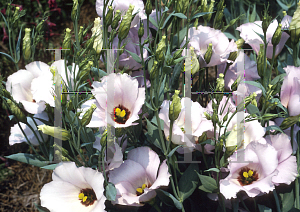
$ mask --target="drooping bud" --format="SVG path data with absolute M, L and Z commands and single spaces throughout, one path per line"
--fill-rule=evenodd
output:
M 179 96 L 180 91 L 179 90 L 175 90 L 175 94 L 173 95 L 171 105 L 170 103 L 169 114 L 169 118 L 171 121 L 175 121 L 178 117 L 181 111 L 182 106 L 181 105 L 181 100 Z
M 102 25 L 100 23 L 100 17 L 96 18 L 95 17 L 94 26 L 91 30 L 92 32 L 92 37 L 95 37 L 94 44 L 93 42 L 93 47 L 97 54 L 101 54 L 100 53 L 102 49 L 103 44 L 103 40 L 102 35 L 103 35 L 101 27 Z
M 157 60 L 157 61 L 161 62 L 160 61 L 164 60 L 164 54 L 166 50 L 166 46 L 165 39 L 166 41 L 166 36 L 162 36 L 162 38 L 158 44 L 158 47 L 157 47 L 155 55 Z
M 121 11 L 120 10 L 116 10 L 116 12 L 111 25 L 112 29 L 116 29 L 118 26 L 119 22 L 121 19 Z
M 73 0 L 73 6 L 71 14 L 71 18 L 73 22 L 76 18 L 77 16 L 78 5 L 79 7 L 78 2 L 78 0 Z
M 108 7 L 108 11 L 105 17 L 105 21 L 107 26 L 111 25 L 112 24 L 113 16 L 113 8 L 114 7 L 110 6 Z
M 283 24 L 279 23 L 277 28 L 273 36 L 271 42 L 272 40 L 272 45 L 275 46 L 277 46 L 279 43 L 281 38 L 282 32 L 282 25 Z
M 25 60 L 29 60 L 31 55 L 31 43 L 30 34 L 31 30 L 30 28 L 26 28 L 25 31 L 25 35 L 23 39 L 23 56 Z
M 200 65 L 196 54 L 195 53 L 194 49 L 191 45 L 190 49 L 191 51 L 191 59 L 192 57 L 191 62 L 192 62 L 191 73 L 193 75 L 199 71 L 200 67 Z
M 158 62 L 156 61 L 155 60 L 150 71 L 150 79 L 153 81 L 158 75 Z
M 145 12 L 147 15 L 148 17 L 152 12 L 152 7 L 151 0 L 147 0 L 145 7 Z
M 119 27 L 118 37 L 120 41 L 121 41 L 126 38 L 129 32 L 131 24 L 132 14 L 132 13 L 134 9 L 134 5 L 132 5 L 130 4 L 128 9 L 126 13 L 123 17 L 123 18 Z
M 66 33 L 64 38 L 63 43 L 62 45 L 63 49 L 71 49 L 71 36 L 70 31 L 71 33 L 71 29 L 67 28 L 66 29 Z
M 281 129 L 284 130 L 292 126 L 298 122 L 300 121 L 300 115 L 296 116 L 291 116 L 284 119 L 280 126 Z
M 207 65 L 209 64 L 212 56 L 213 51 L 212 50 L 212 43 L 210 43 L 206 52 L 204 56 L 204 59 Z
M 291 39 L 292 43 L 296 45 L 299 41 L 300 37 L 300 0 L 299 3 L 298 3 L 296 11 L 295 11 L 291 21 L 289 30 L 291 34 Z
M 144 33 L 144 26 L 142 20 L 140 23 L 140 26 L 138 30 L 138 37 L 141 38 L 143 37 Z
M 97 107 L 95 104 L 92 104 L 90 108 L 86 111 L 81 120 L 81 125 L 84 126 L 88 125 L 90 122 L 91 121 L 93 112 L 94 112 Z
M 52 137 L 60 139 L 60 135 L 61 135 L 61 139 L 63 140 L 67 140 L 71 138 L 71 137 L 70 133 L 66 130 L 59 127 L 55 127 L 46 125 L 39 125 L 38 128 L 38 130 L 42 131 L 45 134 L 52 136 Z
M 26 117 L 19 107 L 13 102 L 9 99 L 6 99 L 6 101 L 9 106 L 9 108 L 13 115 L 15 115 L 19 121 L 24 122 L 26 122 Z

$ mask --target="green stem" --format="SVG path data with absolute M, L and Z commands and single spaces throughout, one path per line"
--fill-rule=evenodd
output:
M 267 43 L 266 38 L 266 34 L 264 31 L 264 67 L 263 72 L 264 76 L 263 81 L 264 82 L 263 85 L 267 90 L 268 80 L 268 74 L 266 74 L 266 65 L 267 67 L 266 59 Z
M 119 51 L 121 45 L 121 41 L 119 38 L 118 45 L 117 55 L 117 59 L 116 64 L 117 62 L 116 69 L 117 74 L 119 71 L 119 61 L 120 51 L 119 53 L 120 49 Z
M 271 82 L 272 76 L 272 71 L 275 59 L 275 55 L 276 47 L 274 44 L 273 47 L 272 60 L 270 69 L 269 82 Z
M 144 84 L 146 93 L 146 97 L 149 97 L 149 93 L 146 83 L 146 75 L 145 64 L 143 56 L 143 48 L 141 42 L 141 38 L 139 38 L 140 53 L 141 55 L 142 63 L 144 78 Z
M 276 190 L 275 188 L 273 191 L 273 193 L 275 200 L 276 204 L 277 212 L 281 212 L 280 205 L 280 204 Z

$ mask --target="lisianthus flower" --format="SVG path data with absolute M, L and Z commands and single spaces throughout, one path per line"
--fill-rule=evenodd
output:
M 119 10 L 121 11 L 121 15 L 123 16 L 129 8 L 129 6 L 130 4 L 134 6 L 134 9 L 132 14 L 138 13 L 132 21 L 131 23 L 131 27 L 133 27 L 137 24 L 139 23 L 140 18 L 144 18 L 145 15 L 143 11 L 144 7 L 144 4 L 142 0 L 129 0 L 125 1 L 121 0 L 110 0 L 107 5 L 111 5 L 112 2 L 112 6 L 114 9 L 114 11 Z M 103 14 L 104 2 L 104 0 L 97 0 L 96 3 L 96 11 L 98 15 L 102 18 Z M 107 9 L 106 12 L 108 11 Z
M 42 133 L 43 138 L 41 137 L 39 132 L 38 131 L 37 127 L 31 117 L 27 117 L 27 123 L 33 128 L 34 132 L 33 132 L 27 124 L 23 123 L 19 123 L 25 134 L 24 135 L 18 124 L 15 124 L 11 129 L 11 133 L 9 137 L 9 144 L 12 145 L 16 144 L 17 143 L 27 142 L 27 140 L 25 136 L 25 135 L 28 136 L 27 137 L 32 145 L 37 146 L 35 145 L 39 145 L 38 139 L 40 140 L 40 142 L 41 142 L 47 138 L 47 135 Z M 35 114 L 33 117 L 38 126 L 39 125 L 44 124 L 40 120 L 35 118 L 39 118 L 47 121 L 49 120 L 48 116 L 46 112 L 41 112 L 43 113 Z M 37 138 L 34 133 L 39 137 Z
M 300 67 L 288 66 L 287 67 L 283 69 L 285 70 L 287 74 L 284 78 L 283 83 L 281 89 L 280 97 L 282 105 L 286 107 L 288 109 L 290 117 L 291 116 L 296 116 L 300 114 L 300 106 L 299 108 L 300 102 Z
M 296 158 L 295 156 L 291 156 L 292 150 L 290 143 L 290 138 L 284 134 L 278 134 L 276 135 L 267 136 L 266 139 L 263 138 L 258 141 L 252 141 L 245 149 L 237 151 L 243 151 L 245 154 L 238 154 L 239 152 L 234 153 L 229 160 L 229 166 L 230 174 L 225 179 L 220 181 L 220 191 L 226 199 L 236 198 L 236 194 L 240 191 L 245 191 L 249 197 L 254 197 L 262 193 L 267 193 L 275 189 L 275 185 L 282 183 L 289 184 L 297 177 L 297 169 Z
M 121 42 L 121 47 L 126 42 L 125 49 L 136 54 L 141 58 L 142 55 L 144 57 L 142 58 L 147 58 L 148 54 L 148 52 L 144 47 L 142 54 L 140 51 L 139 41 L 138 32 L 139 26 L 137 26 L 130 29 L 127 37 Z M 126 51 L 124 51 L 119 57 L 119 64 L 120 68 L 127 67 L 125 68 L 136 70 L 142 67 L 142 65 L 134 60 L 132 56 Z M 119 40 L 116 36 L 113 41 L 112 48 L 114 49 L 118 49 L 118 44 Z M 141 43 L 142 43 L 146 40 L 147 36 L 146 31 L 141 39 Z M 117 51 L 115 51 L 115 58 L 117 54 Z M 147 47 L 148 45 L 149 44 L 144 45 Z
M 247 83 L 240 83 L 238 86 L 236 91 L 234 91 L 232 97 L 235 104 L 238 104 L 238 96 L 240 96 L 242 98 L 247 98 L 245 97 L 249 96 L 255 92 L 255 95 L 256 93 L 255 99 L 258 105 L 259 105 L 259 100 L 262 94 L 262 90 L 259 88 L 255 86 L 251 85 Z
M 260 48 L 260 44 L 264 44 L 262 38 L 257 34 L 263 35 L 262 25 L 262 21 L 256 21 L 253 23 L 249 23 L 243 24 L 240 26 L 236 28 L 241 32 L 240 35 L 245 41 L 245 43 L 249 44 L 256 53 L 257 55 L 258 53 Z M 271 41 L 274 34 L 278 26 L 278 24 L 277 20 L 274 20 L 269 26 L 266 33 L 266 40 L 268 44 L 267 48 L 267 52 L 266 54 L 267 58 L 272 59 L 273 50 L 273 46 Z M 290 36 L 285 32 L 282 32 L 282 34 L 281 39 L 279 43 L 276 47 L 275 53 L 275 57 L 281 52 L 286 42 Z
M 172 138 L 172 142 L 175 144 L 190 148 L 191 150 L 196 149 L 201 151 L 201 146 L 198 142 L 198 137 L 202 135 L 204 131 L 205 132 L 209 130 L 213 130 L 213 126 L 211 121 L 208 121 L 205 117 L 204 112 L 206 111 L 198 102 L 194 102 L 189 98 L 185 97 L 181 99 L 181 105 L 182 107 L 178 117 L 173 123 Z M 170 134 L 170 129 L 169 108 L 169 104 L 171 104 L 170 100 L 165 100 L 162 104 L 159 116 L 164 122 L 164 132 L 166 137 L 169 138 Z M 185 126 L 186 114 L 186 110 L 185 103 L 189 101 L 189 105 L 191 105 L 191 133 L 186 132 Z M 205 148 L 209 148 L 209 144 L 205 144 Z M 183 153 L 183 150 L 179 148 L 179 153 Z
M 60 162 L 54 170 L 52 176 L 52 182 L 45 184 L 41 190 L 40 197 L 42 206 L 45 207 L 51 211 L 56 212 L 64 211 L 68 212 L 99 211 L 105 211 L 105 207 L 104 203 L 107 198 L 103 195 L 104 190 L 103 186 L 104 180 L 102 173 L 92 169 L 92 168 L 81 167 L 77 168 L 74 162 Z
M 221 64 L 226 63 L 230 53 L 231 52 L 237 51 L 237 47 L 233 40 L 229 41 L 225 34 L 220 31 L 221 30 L 216 30 L 212 28 L 199 25 L 201 26 L 189 28 L 188 37 L 190 41 L 187 46 L 187 50 L 191 45 L 195 49 L 195 53 L 199 56 L 200 67 L 209 67 Z M 210 43 L 212 44 L 212 55 L 209 64 L 206 64 L 204 57 Z M 184 50 L 183 52 L 183 56 L 186 56 Z M 182 47 L 186 41 L 184 40 Z
M 21 69 L 11 75 L 7 79 L 6 90 L 10 92 L 13 98 L 17 101 L 22 103 L 26 111 L 33 114 L 41 113 L 46 107 L 45 102 L 47 102 L 47 99 L 37 99 L 36 96 L 33 96 L 32 87 L 32 81 L 36 78 L 43 74 L 47 74 L 49 70 L 48 71 L 49 66 L 44 63 L 39 61 L 35 61 L 25 66 L 26 69 Z M 42 85 L 48 84 L 53 82 L 45 81 L 41 81 Z M 44 93 L 44 97 L 48 94 Z
M 139 119 L 138 113 L 144 103 L 145 99 L 145 88 L 138 88 L 138 81 L 127 74 L 119 74 L 112 73 L 107 76 L 104 76 L 101 80 L 101 82 L 94 81 L 92 85 L 93 89 L 92 92 L 96 99 L 89 100 L 85 102 L 82 106 L 82 112 L 80 117 L 81 119 L 86 110 L 90 108 L 92 104 L 95 104 L 97 107 L 94 112 L 91 120 L 87 127 L 101 127 L 106 126 L 109 124 L 117 128 L 122 128 L 138 124 L 133 122 Z M 108 86 L 112 86 L 109 89 Z M 110 114 L 107 117 L 107 113 Z
M 127 158 L 121 166 L 109 172 L 109 182 L 113 183 L 117 189 L 117 193 L 116 200 L 112 203 L 115 204 L 137 206 L 142 206 L 144 202 L 146 202 L 150 200 L 156 196 L 155 190 L 161 186 L 168 186 L 169 180 L 170 175 L 168 171 L 168 167 L 165 160 L 160 164 L 160 160 L 158 155 L 152 150 L 148 147 L 139 147 L 134 149 L 129 152 Z

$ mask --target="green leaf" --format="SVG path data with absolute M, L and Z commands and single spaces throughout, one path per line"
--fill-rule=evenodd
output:
M 252 85 L 261 89 L 264 97 L 265 95 L 266 97 L 266 91 L 264 87 L 258 82 L 252 81 L 245 81 L 245 83 Z
M 287 5 L 283 4 L 280 0 L 276 0 L 277 2 L 284 11 L 288 11 L 290 7 Z
M 9 29 L 7 21 L 2 13 L 0 12 L 1 15 L 4 21 L 7 28 L 8 29 Z
M 246 108 L 248 113 L 251 114 L 258 114 L 260 117 L 260 112 L 258 108 L 254 105 L 250 103 Z
M 286 73 L 282 73 L 284 74 L 281 74 L 277 76 L 271 81 L 271 85 L 276 85 L 278 83 L 282 82 L 283 80 L 286 75 Z
M 100 78 L 102 78 L 102 77 L 107 75 L 107 73 L 100 69 L 98 69 L 94 67 L 93 68 L 92 66 L 91 71 Z
M 210 168 L 210 169 L 203 171 L 205 172 L 212 171 L 216 172 L 220 172 L 220 170 L 216 168 Z
M 16 49 L 16 63 L 18 63 L 20 59 L 20 45 L 21 39 L 22 25 L 21 27 L 18 38 Z
M 108 183 L 108 184 L 105 189 L 105 195 L 107 199 L 107 200 L 111 201 L 115 201 L 116 197 L 117 191 L 114 184 L 113 184 L 109 182 Z
M 179 86 L 179 79 L 181 72 L 181 66 L 179 63 L 175 65 L 173 73 L 171 79 L 171 84 L 170 82 L 171 87 L 170 85 L 171 90 L 177 90 Z
M 179 147 L 183 146 L 182 145 L 178 145 L 180 146 L 177 146 L 174 148 L 173 149 L 168 155 L 168 157 L 171 157 Z
M 35 203 L 34 204 L 35 206 L 39 212 L 50 212 L 47 208 L 43 207 L 42 206 Z
M 25 153 L 18 153 L 16 154 L 11 155 L 7 156 L 4 156 L 7 158 L 19 161 L 20 162 L 26 163 L 32 165 L 39 167 L 42 167 L 49 164 L 49 162 L 47 161 L 42 161 L 40 160 L 35 156 L 31 154 Z
M 172 20 L 171 18 L 172 18 L 174 13 L 176 12 L 174 10 L 166 19 L 162 27 L 160 28 L 163 29 L 164 29 L 166 25 L 169 26 Z
M 12 62 L 16 63 L 14 59 L 9 55 L 5 53 L 1 52 L 0 53 L 1 54 L 2 54 L 6 56 L 11 60 L 12 60 Z
M 187 169 L 185 171 L 181 177 L 179 181 L 179 196 L 182 200 L 183 201 L 189 197 L 193 193 L 197 186 L 199 181 L 198 177 L 196 173 L 199 171 L 198 164 L 194 163 L 191 163 Z
M 288 212 L 293 208 L 294 202 L 294 193 L 293 189 L 291 189 L 285 193 L 279 193 L 279 194 L 281 201 L 282 209 L 281 207 L 282 211 L 283 212 Z
M 258 208 L 260 212 L 272 212 L 272 209 L 269 208 L 263 205 L 258 204 Z
M 187 17 L 182 13 L 175 13 L 172 15 L 180 18 L 183 19 L 187 19 Z
M 175 205 L 176 208 L 180 210 L 181 210 L 183 206 L 182 207 L 182 203 L 177 200 L 173 195 L 167 192 L 160 189 L 156 189 L 155 191 L 156 191 L 158 197 L 165 203 L 172 206 L 173 205 Z
M 194 15 L 191 19 L 192 20 L 196 18 L 198 18 L 210 13 L 214 13 L 212 12 L 200 12 L 202 13 L 198 13 Z
M 172 72 L 172 68 L 169 66 L 164 66 L 163 69 L 162 69 L 165 74 L 170 74 Z
M 215 193 L 218 188 L 216 181 L 216 180 L 208 176 L 202 175 L 201 175 L 197 172 L 199 178 L 201 182 L 203 187 L 210 193 Z M 199 188 L 200 190 L 200 187 Z
M 271 126 L 266 127 L 266 131 L 276 130 L 277 131 L 281 131 L 279 132 L 284 133 L 279 126 L 273 125 Z
M 149 17 L 149 21 L 157 28 L 159 28 L 157 23 L 150 15 Z
M 125 49 L 125 51 L 127 51 L 137 63 L 141 63 L 142 61 L 140 57 L 136 54 Z
M 150 110 L 155 111 L 155 109 L 147 102 L 145 102 L 145 104 Z
M 57 166 L 59 164 L 53 164 L 49 165 L 41 167 L 41 168 L 50 170 L 54 170 Z

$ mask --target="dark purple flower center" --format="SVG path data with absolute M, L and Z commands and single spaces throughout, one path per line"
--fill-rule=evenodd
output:
M 129 118 L 131 113 L 127 108 L 122 105 L 120 105 L 114 108 L 114 113 L 113 111 L 114 116 L 113 117 L 115 122 L 119 124 L 125 124 L 126 122 Z
M 240 184 L 241 185 L 243 186 L 252 184 L 253 182 L 258 180 L 259 176 L 258 178 L 258 173 L 254 170 L 251 169 L 247 167 L 243 167 L 239 172 L 239 175 L 237 179 Z
M 94 203 L 96 199 L 97 201 L 96 195 L 93 189 L 85 188 L 87 189 L 81 189 L 81 190 L 78 197 L 80 198 L 78 199 L 82 201 L 80 202 L 87 207 L 87 206 L 95 204 Z

